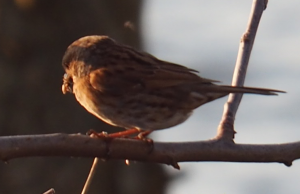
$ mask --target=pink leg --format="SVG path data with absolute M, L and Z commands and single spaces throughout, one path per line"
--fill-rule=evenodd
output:
M 139 133 L 141 131 L 137 129 L 130 129 L 128 130 L 122 131 L 114 133 L 108 134 L 107 133 L 103 131 L 104 132 L 99 133 L 93 130 L 90 130 L 88 133 L 91 135 L 93 135 L 99 138 L 117 138 L 126 137 L 130 135 Z
M 140 132 L 140 130 L 133 128 L 134 129 L 130 129 L 123 131 L 117 132 L 115 133 L 107 134 L 107 137 L 111 138 L 126 137 L 130 135 L 135 134 Z

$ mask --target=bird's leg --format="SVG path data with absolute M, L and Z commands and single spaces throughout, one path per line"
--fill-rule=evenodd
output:
M 103 131 L 100 133 L 95 132 L 97 131 L 91 130 L 89 131 L 89 135 L 93 134 L 95 136 L 99 138 L 106 138 L 110 139 L 117 138 L 130 138 L 129 135 L 140 133 L 134 137 L 132 138 L 135 139 L 144 141 L 151 146 L 149 153 L 153 150 L 153 141 L 152 139 L 147 137 L 153 130 L 148 130 L 142 131 L 138 129 L 134 128 L 126 130 L 114 133 L 109 134 Z
M 129 135 L 136 134 L 140 132 L 140 130 L 133 128 L 134 129 L 129 129 L 127 130 L 114 133 L 108 134 L 107 132 L 103 131 L 100 133 L 97 132 L 93 130 L 91 130 L 87 133 L 90 135 L 93 134 L 95 136 L 99 138 L 125 138 L 129 136 Z
M 140 132 L 140 130 L 133 128 L 131 129 L 130 129 L 123 131 L 118 132 L 109 134 L 107 134 L 107 137 L 112 138 L 117 138 L 126 137 L 130 135 L 135 134 Z
M 103 131 L 101 133 L 97 133 L 97 132 L 93 130 L 89 130 L 88 134 L 92 137 L 103 138 L 107 140 L 108 140 L 109 143 L 111 139 L 116 138 L 131 138 L 127 136 L 134 134 L 139 133 L 138 135 L 132 138 L 133 139 L 141 140 L 145 142 L 149 145 L 149 148 L 148 153 L 150 154 L 153 150 L 153 140 L 146 137 L 154 130 L 150 130 L 142 131 L 138 129 L 134 128 L 123 131 L 109 134 L 107 132 Z M 109 150 L 108 148 L 107 157 L 108 159 L 109 157 Z
M 143 131 L 138 134 L 135 138 L 138 139 L 144 140 L 145 139 L 149 139 L 147 137 L 151 132 L 152 134 L 153 130 L 145 130 L 147 131 Z

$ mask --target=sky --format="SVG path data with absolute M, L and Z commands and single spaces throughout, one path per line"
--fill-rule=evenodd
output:
M 251 56 L 246 79 L 245 86 L 270 88 L 288 91 L 287 93 L 276 96 L 244 95 L 236 117 L 235 126 L 237 133 L 235 139 L 235 143 L 249 143 L 258 144 L 291 142 L 300 140 L 300 107 L 298 100 L 300 93 L 300 87 L 296 85 L 300 80 L 300 27 L 299 23 L 300 13 L 300 1 L 295 0 L 275 1 L 269 1 L 268 6 L 262 17 Z M 235 63 L 240 39 L 246 28 L 252 3 L 248 1 L 228 0 L 230 1 L 216 0 L 211 1 L 195 0 L 184 1 L 180 0 L 145 0 L 143 7 L 142 27 L 144 46 L 145 50 L 159 58 L 186 66 L 200 71 L 200 76 L 220 81 L 224 84 L 230 84 Z M 202 162 L 180 163 L 182 170 L 178 171 L 169 166 L 165 167 L 168 173 L 176 178 L 168 186 L 168 194 L 197 193 L 221 194 L 225 193 L 236 194 L 251 194 L 255 193 L 274 194 L 280 194 L 285 193 L 296 194 L 300 192 L 299 178 L 300 172 L 300 161 L 295 161 L 290 168 L 278 163 L 267 164 L 249 163 Z M 215 136 L 227 97 L 225 97 L 202 106 L 194 111 L 193 115 L 184 123 L 172 128 L 155 132 L 153 137 L 154 141 L 172 142 L 206 140 Z

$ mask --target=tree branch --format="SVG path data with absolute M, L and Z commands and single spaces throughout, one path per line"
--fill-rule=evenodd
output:
M 160 142 L 156 142 L 152 145 L 145 141 L 123 138 L 107 139 L 109 138 L 92 138 L 85 135 L 75 134 L 71 135 L 63 134 L 50 134 L 46 135 L 28 135 L 20 136 L 0 137 L 0 159 L 6 161 L 10 159 L 22 157 L 43 156 L 96 157 L 107 159 L 125 159 L 137 161 L 161 163 L 171 165 L 176 168 L 179 168 L 176 162 L 203 161 L 217 161 L 240 162 L 276 162 L 283 163 L 288 166 L 292 165 L 293 160 L 300 158 L 300 142 L 280 144 L 253 145 L 249 144 L 236 144 L 220 140 L 213 140 L 194 142 L 166 143 Z
M 125 138 L 117 138 L 113 139 L 107 138 L 93 138 L 85 135 L 75 134 L 71 135 L 63 134 L 33 135 L 20 136 L 0 137 L 0 159 L 5 161 L 11 159 L 20 157 L 41 156 L 97 157 L 107 159 L 125 159 L 139 161 L 161 163 L 170 165 L 179 169 L 178 162 L 201 161 L 217 161 L 240 162 L 278 162 L 290 166 L 294 160 L 300 158 L 300 142 L 287 143 L 283 144 L 253 145 L 247 144 L 236 144 L 233 142 L 234 132 L 233 128 L 235 115 L 242 96 L 236 94 L 230 95 L 224 109 L 224 113 L 218 129 L 218 133 L 215 139 L 206 141 L 170 143 L 156 142 L 152 144 L 148 142 L 144 141 Z M 232 85 L 237 86 L 242 86 L 245 78 L 247 66 L 261 15 L 266 6 L 266 0 L 254 0 L 251 14 L 247 30 L 243 36 L 241 42 L 235 70 Z
M 235 68 L 233 76 L 232 85 L 235 86 L 243 86 L 246 75 L 248 64 L 250 57 L 255 38 L 256 34 L 262 14 L 265 9 L 267 5 L 267 0 L 254 0 L 253 2 L 251 11 L 246 31 L 243 35 L 241 39 Z M 227 141 L 233 141 L 234 135 L 235 133 L 234 128 L 234 124 L 235 116 L 242 98 L 242 94 L 230 94 L 227 102 L 224 107 L 223 115 L 219 125 L 216 139 L 227 139 Z

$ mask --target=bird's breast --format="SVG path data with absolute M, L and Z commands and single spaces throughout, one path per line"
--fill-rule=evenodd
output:
M 142 91 L 132 94 L 128 93 L 125 95 L 114 95 L 97 90 L 90 85 L 88 80 L 80 79 L 74 82 L 74 93 L 78 101 L 85 109 L 105 122 L 111 125 L 117 126 L 129 129 L 130 128 L 134 128 L 142 130 L 155 130 L 168 128 L 184 122 L 189 117 L 192 112 L 192 109 L 180 107 L 180 102 L 170 98 L 168 95 L 161 94 L 162 91 L 157 93 L 156 92 Z

